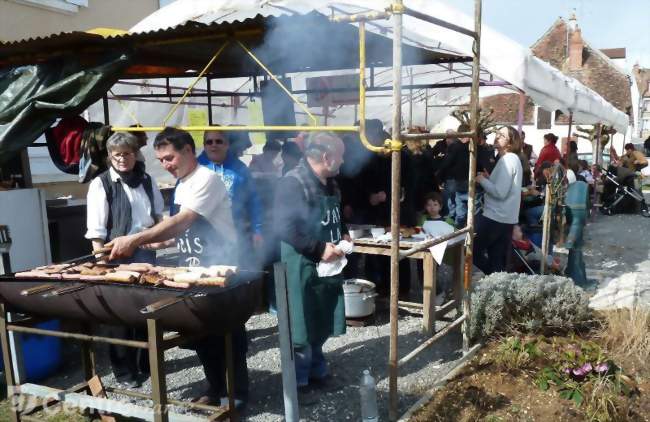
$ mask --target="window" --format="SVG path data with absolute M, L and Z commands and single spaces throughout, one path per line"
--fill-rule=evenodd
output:
M 80 7 L 88 7 L 88 0 L 10 0 L 16 3 L 45 9 L 56 12 L 67 14 L 74 14 L 78 12 Z
M 537 129 L 551 129 L 551 119 L 552 113 L 538 106 L 537 111 Z

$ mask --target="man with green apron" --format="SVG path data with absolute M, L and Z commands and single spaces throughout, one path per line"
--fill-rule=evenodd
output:
M 318 384 L 328 377 L 329 371 L 322 350 L 323 345 L 329 337 L 345 333 L 345 316 L 342 274 L 328 277 L 318 277 L 317 263 L 334 261 L 344 255 L 335 245 L 343 238 L 349 240 L 345 226 L 341 223 L 340 195 L 334 179 L 343 161 L 344 143 L 331 132 L 314 132 L 305 143 L 305 157 L 296 168 L 287 173 L 280 181 L 276 195 L 276 227 L 281 243 L 281 257 L 287 268 L 287 284 L 292 338 L 295 354 L 297 384 L 300 389 L 308 386 L 310 382 Z

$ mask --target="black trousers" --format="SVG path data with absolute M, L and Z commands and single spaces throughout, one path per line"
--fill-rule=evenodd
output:
M 149 358 L 147 350 L 137 348 L 115 345 L 110 344 L 109 347 L 109 358 L 114 375 L 116 379 L 125 377 L 133 379 L 140 373 L 149 374 Z M 134 328 L 118 326 L 110 326 L 107 328 L 108 336 L 128 340 L 147 341 L 147 330 L 144 328 Z
M 203 366 L 206 378 L 209 384 L 209 395 L 216 399 L 227 396 L 226 369 L 225 336 L 214 335 L 210 335 L 192 344 Z M 232 331 L 232 340 L 233 356 L 235 397 L 240 400 L 247 401 L 249 385 L 246 357 L 248 345 L 245 328 L 243 325 Z
M 512 244 L 512 230 L 514 225 L 497 222 L 481 214 L 477 216 L 475 228 L 476 236 L 473 249 L 474 261 L 476 266 L 487 275 L 496 272 L 506 271 L 506 260 Z

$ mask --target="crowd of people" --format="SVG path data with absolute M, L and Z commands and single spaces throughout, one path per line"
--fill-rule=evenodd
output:
M 338 136 L 329 132 L 302 133 L 294 139 L 268 139 L 261 154 L 253 157 L 249 167 L 240 158 L 250 141 L 239 132 L 208 130 L 203 135 L 203 151 L 197 156 L 195 141 L 187 131 L 167 127 L 155 137 L 153 148 L 160 165 L 177 180 L 167 217 L 163 217 L 163 200 L 155 180 L 147 173 L 139 151 L 145 140 L 131 133 L 115 133 L 107 140 L 109 170 L 92 180 L 88 193 L 87 235 L 94 247 L 111 246 L 110 261 L 156 263 L 156 249 L 177 245 L 180 266 L 238 265 L 248 268 L 261 268 L 281 259 L 286 265 L 292 334 L 299 391 L 304 392 L 328 383 L 329 370 L 322 348 L 328 337 L 346 332 L 342 274 L 320 278 L 315 266 L 339 259 L 344 253 L 336 246 L 340 240 L 350 240 L 346 224 L 369 224 L 381 227 L 390 226 L 391 171 L 390 156 L 367 152 L 356 135 Z M 572 145 L 564 156 L 555 145 L 558 139 L 552 132 L 544 136 L 544 146 L 537 156 L 522 134 L 510 126 L 498 129 L 492 146 L 481 133 L 477 147 L 477 184 L 474 258 L 476 266 L 486 274 L 519 268 L 511 259 L 513 250 L 523 251 L 524 260 L 550 259 L 548 267 L 558 269 L 557 261 L 539 255 L 541 218 L 544 210 L 544 186 L 559 174 L 568 182 L 567 203 L 570 229 L 566 245 L 570 250 L 568 273 L 578 282 L 586 282 L 581 254 L 582 230 L 586 216 L 589 187 L 595 182 L 588 163 L 579 160 Z M 431 145 L 426 142 L 409 143 L 403 150 L 400 193 L 401 225 L 412 227 L 431 221 L 445 221 L 459 229 L 466 224 L 468 210 L 469 138 L 454 139 L 450 130 L 448 138 Z M 197 401 L 217 405 L 226 397 L 224 337 L 213 335 L 192 344 L 204 368 L 210 389 Z M 116 379 L 134 386 L 142 382 L 148 367 L 145 357 L 120 346 L 111 346 L 110 357 Z M 232 332 L 236 404 L 242 407 L 248 398 L 247 339 L 243 324 Z M 369 255 L 362 270 L 385 294 L 389 285 L 389 258 Z M 366 125 L 368 141 L 378 146 L 390 137 L 379 120 L 369 120 Z M 615 164 L 637 170 L 648 163 L 644 156 L 626 145 L 626 154 Z M 404 259 L 400 268 L 400 289 L 409 289 L 410 267 Z M 137 330 L 121 330 L 120 337 L 145 340 L 145 334 Z M 470 127 L 459 125 L 457 132 L 468 132 Z

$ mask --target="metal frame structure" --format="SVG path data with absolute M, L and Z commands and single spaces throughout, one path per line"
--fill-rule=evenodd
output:
M 313 114 L 293 95 L 304 91 L 289 91 L 237 36 L 241 35 L 241 31 L 233 34 L 209 35 L 210 39 L 224 42 L 200 72 L 192 74 L 195 78 L 182 95 L 171 93 L 168 77 L 166 84 L 167 92 L 162 94 L 126 95 L 111 94 L 116 100 L 125 99 L 157 101 L 166 98 L 179 98 L 168 113 L 161 126 L 129 127 L 113 127 L 112 131 L 144 132 L 161 131 L 166 123 L 177 109 L 187 98 L 206 97 L 209 110 L 209 126 L 182 126 L 178 128 L 190 131 L 204 131 L 208 130 L 229 131 L 264 132 L 288 131 L 303 132 L 324 131 L 358 133 L 363 146 L 374 153 L 390 154 L 391 158 L 391 210 L 390 289 L 389 406 L 389 419 L 395 421 L 398 417 L 398 397 L 397 384 L 399 368 L 457 327 L 462 325 L 463 339 L 463 350 L 466 357 L 472 351 L 468 334 L 472 269 L 472 254 L 474 231 L 476 152 L 479 116 L 479 87 L 483 85 L 506 86 L 508 82 L 498 81 L 481 81 L 480 56 L 481 22 L 481 0 L 475 0 L 474 27 L 473 31 L 416 11 L 404 6 L 403 0 L 396 0 L 385 11 L 355 14 L 332 15 L 329 19 L 333 22 L 358 23 L 359 47 L 359 94 L 358 115 L 359 125 L 341 126 L 317 125 Z M 399 228 L 400 220 L 401 151 L 406 140 L 444 139 L 450 136 L 471 139 L 469 143 L 470 155 L 468 217 L 466 226 L 450 235 L 422 242 L 408 250 L 400 250 Z M 399 261 L 454 237 L 464 236 L 462 310 L 459 316 L 442 330 L 432 333 L 431 337 L 400 359 L 398 355 L 398 321 Z M 253 126 L 215 126 L 212 122 L 212 95 L 250 96 L 259 94 L 214 92 L 211 88 L 211 77 L 208 71 L 228 43 L 237 45 L 295 102 L 311 120 L 312 126 L 261 125 Z M 471 76 L 471 82 L 402 85 L 403 56 L 403 17 L 405 15 L 470 36 L 474 40 L 471 69 L 471 74 L 460 72 L 465 78 Z M 470 87 L 470 132 L 446 133 L 408 134 L 402 128 L 402 90 L 443 88 Z M 372 20 L 392 18 L 392 87 L 374 87 L 375 76 L 374 67 L 370 67 L 370 87 L 366 87 L 366 24 L 372 25 Z M 378 91 L 391 90 L 393 105 L 391 138 L 384 141 L 383 145 L 374 145 L 366 138 L 366 91 Z M 207 94 L 196 94 L 192 92 L 195 85 L 205 75 L 207 82 Z M 107 125 L 110 120 L 107 94 L 103 97 L 104 119 Z M 468 62 L 467 57 L 441 59 L 445 63 Z M 7 328 L 17 331 L 25 329 L 12 324 L 0 331 L 1 337 Z M 257 77 L 253 81 L 257 92 Z M 97 341 L 111 342 L 105 338 Z M 182 77 L 190 77 L 186 72 Z
M 312 126 L 182 126 L 178 128 L 190 131 L 203 131 L 210 130 L 259 132 L 282 131 L 312 131 L 357 132 L 365 148 L 376 153 L 391 154 L 391 234 L 390 275 L 390 336 L 389 359 L 389 418 L 392 422 L 398 419 L 398 397 L 397 384 L 399 368 L 457 327 L 462 325 L 464 354 L 470 353 L 469 324 L 471 278 L 472 274 L 474 231 L 476 154 L 479 114 L 481 13 L 481 0 L 475 0 L 474 32 L 404 7 L 403 0 L 396 0 L 383 14 L 375 12 L 331 17 L 334 22 L 358 22 L 359 33 L 359 126 L 317 126 L 314 117 L 297 99 L 254 55 L 243 43 L 236 41 L 265 71 L 275 83 L 303 109 L 312 121 Z M 474 39 L 472 62 L 472 77 L 470 101 L 471 126 L 469 132 L 455 133 L 405 134 L 402 130 L 402 18 L 404 14 L 469 36 Z M 450 136 L 470 138 L 470 158 L 467 226 L 450 235 L 422 242 L 417 246 L 405 251 L 400 251 L 400 218 L 401 150 L 406 140 L 443 139 Z M 462 297 L 462 312 L 457 318 L 401 359 L 398 355 L 398 321 L 399 261 L 421 251 L 460 235 L 465 235 L 464 256 L 464 279 Z M 371 145 L 366 136 L 365 120 L 366 114 L 365 22 L 377 19 L 383 19 L 393 16 L 393 53 L 392 80 L 393 113 L 391 139 L 386 140 L 382 146 Z M 186 91 L 168 115 L 167 120 L 183 100 L 188 97 L 197 80 L 202 77 L 221 50 L 219 50 Z M 152 127 L 113 127 L 113 131 L 161 131 L 164 126 Z M 506 85 L 498 82 L 493 85 Z M 454 87 L 459 84 L 447 84 Z
M 119 413 L 120 408 L 128 416 L 136 417 L 155 422 L 182 421 L 215 421 L 227 419 L 237 422 L 238 416 L 234 401 L 234 368 L 232 358 L 232 341 L 230 333 L 225 336 L 228 395 L 229 404 L 226 408 L 168 399 L 164 366 L 164 351 L 197 339 L 196 335 L 187 336 L 179 333 L 163 334 L 163 327 L 154 317 L 147 320 L 148 341 L 126 340 L 119 338 L 92 335 L 91 326 L 83 324 L 81 332 L 75 332 L 35 328 L 36 323 L 44 321 L 28 316 L 18 321 L 9 321 L 6 306 L 0 302 L 0 339 L 5 367 L 5 377 L 9 399 L 12 404 L 9 415 L 12 422 L 43 420 L 30 415 L 49 407 L 65 402 L 77 407 Z M 9 343 L 10 332 L 34 334 L 81 341 L 81 357 L 84 377 L 84 381 L 66 390 L 58 390 L 39 385 L 21 383 L 14 373 L 12 356 Z M 79 394 L 91 390 L 90 381 L 97 375 L 95 356 L 91 343 L 104 343 L 139 348 L 148 351 L 149 356 L 152 391 L 151 395 L 110 387 L 104 388 L 106 392 L 152 401 L 153 407 L 129 405 L 105 398 Z M 13 399 L 21 395 L 33 396 L 42 399 L 42 403 L 29 409 L 20 410 Z M 168 405 L 181 406 L 196 410 L 211 412 L 210 416 L 204 417 L 175 414 L 169 411 Z

